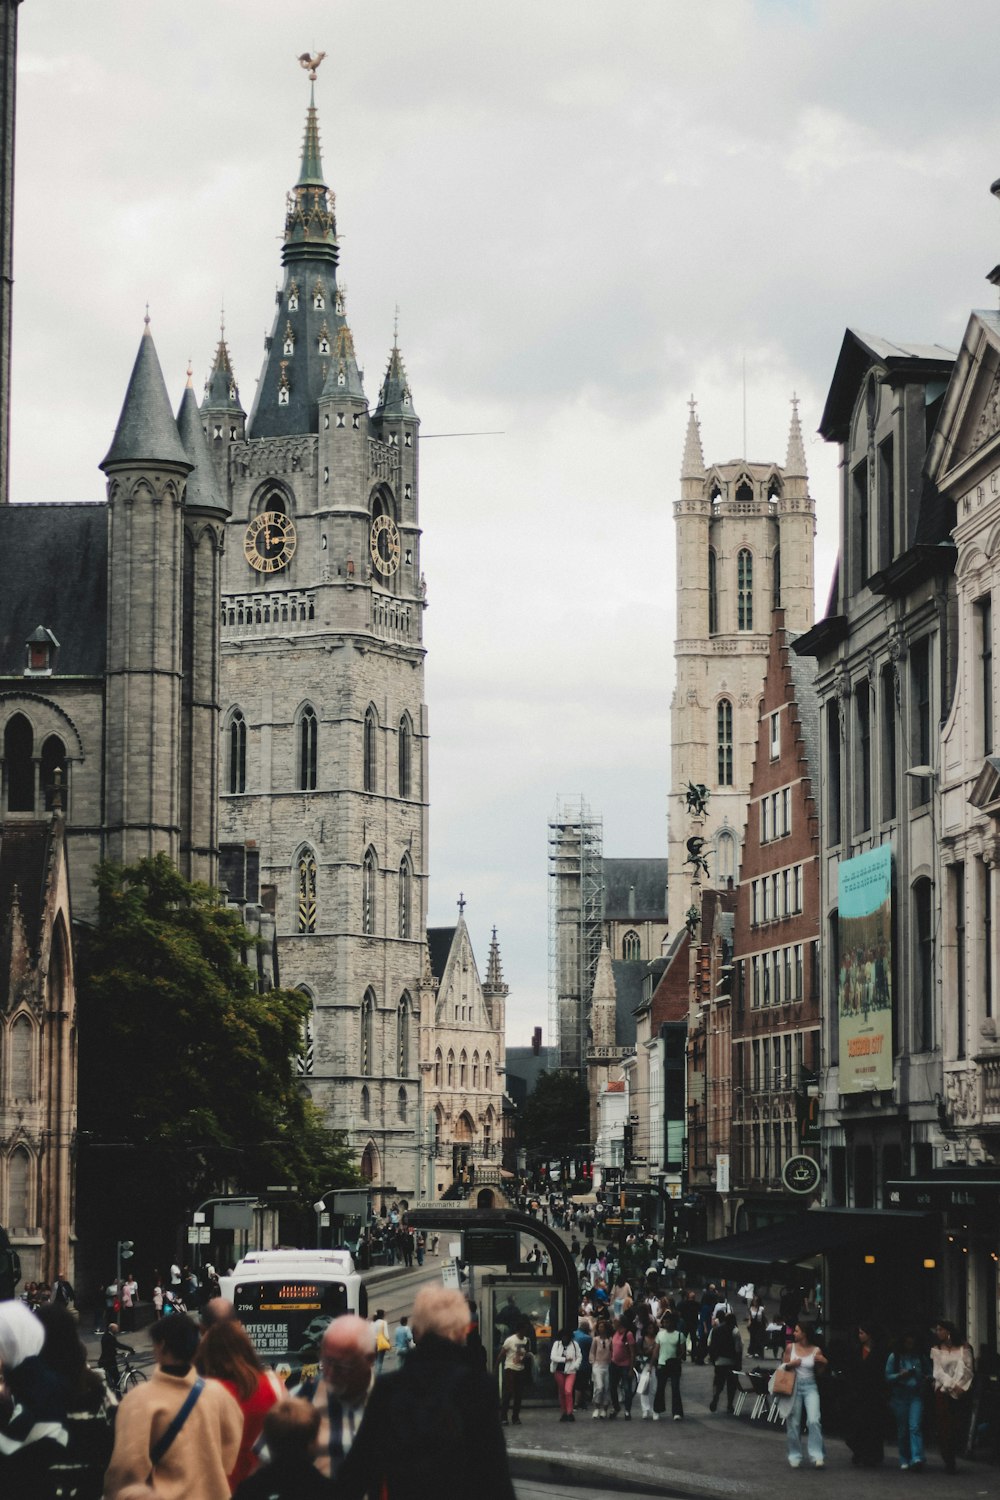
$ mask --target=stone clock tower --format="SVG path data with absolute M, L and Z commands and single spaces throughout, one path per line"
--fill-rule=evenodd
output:
M 230 506 L 222 595 L 220 878 L 234 898 L 273 914 L 280 984 L 307 992 L 313 1007 L 299 1065 L 302 1079 L 331 1126 L 346 1131 L 367 1178 L 416 1196 L 426 1150 L 418 1063 L 419 999 L 426 952 L 427 746 L 418 498 L 418 428 L 402 357 L 395 339 L 373 409 L 369 407 L 338 280 L 339 254 L 333 194 L 324 181 L 315 102 L 310 98 L 299 178 L 287 200 L 282 255 L 283 279 L 252 412 L 244 414 L 223 333 L 201 406 L 205 433 Z

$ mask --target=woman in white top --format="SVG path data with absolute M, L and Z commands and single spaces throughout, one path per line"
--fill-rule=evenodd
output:
M 793 1341 L 785 1350 L 783 1368 L 795 1371 L 795 1387 L 786 1416 L 788 1462 L 792 1468 L 801 1467 L 803 1460 L 801 1436 L 802 1416 L 804 1408 L 807 1422 L 807 1455 L 815 1468 L 825 1468 L 825 1456 L 820 1417 L 820 1400 L 816 1374 L 827 1366 L 827 1361 L 821 1350 L 814 1342 L 812 1325 L 795 1323 L 793 1331 Z
M 573 1337 L 574 1329 L 571 1324 L 550 1344 L 549 1363 L 556 1382 L 561 1413 L 560 1422 L 576 1421 L 573 1412 L 574 1390 L 577 1373 L 582 1362 L 581 1346 Z
M 956 1473 L 956 1457 L 962 1443 L 962 1433 L 968 1419 L 968 1396 L 974 1376 L 974 1360 L 971 1346 L 960 1342 L 955 1325 L 940 1319 L 933 1330 L 938 1344 L 931 1351 L 936 1419 L 939 1447 L 946 1471 Z

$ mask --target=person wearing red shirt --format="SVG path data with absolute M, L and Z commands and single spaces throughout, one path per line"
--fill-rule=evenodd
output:
M 635 1390 L 634 1370 L 636 1347 L 634 1335 L 622 1319 L 615 1319 L 612 1341 L 610 1372 L 610 1389 L 612 1404 L 611 1419 L 615 1418 L 624 1405 L 625 1419 L 631 1419 L 631 1408 Z

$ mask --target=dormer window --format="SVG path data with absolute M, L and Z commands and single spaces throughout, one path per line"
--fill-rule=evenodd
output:
M 339 387 L 346 387 L 346 374 L 343 368 L 340 368 L 338 372 L 337 383 Z
M 338 315 L 343 316 L 345 313 L 345 296 L 343 288 L 338 287 L 335 300 L 335 309 Z
M 412 433 L 406 432 L 404 439 L 404 443 L 407 448 L 412 447 Z
M 321 355 L 330 355 L 330 346 L 329 329 L 325 320 L 318 338 L 318 350 Z
M 299 306 L 299 296 L 297 284 L 294 282 L 290 285 L 287 305 L 289 311 L 297 311 Z
M 359 430 L 360 426 L 360 413 L 353 413 L 352 426 L 354 430 Z
M 345 428 L 345 422 L 344 413 L 338 412 L 336 416 L 336 425 L 338 429 Z
M 323 287 L 321 282 L 317 281 L 313 289 L 313 309 L 319 311 L 325 309 L 325 296 Z
M 221 441 L 223 437 L 222 424 L 214 424 L 213 431 L 213 439 L 216 441 Z
M 290 388 L 287 374 L 286 361 L 281 360 L 278 390 L 278 406 L 285 406 L 289 405 Z
M 45 627 L 39 626 L 26 641 L 26 657 L 25 676 L 51 675 L 53 669 L 55 654 L 59 644 L 53 634 Z
M 287 356 L 293 355 L 295 343 L 294 333 L 290 323 L 287 323 L 283 343 L 283 353 Z

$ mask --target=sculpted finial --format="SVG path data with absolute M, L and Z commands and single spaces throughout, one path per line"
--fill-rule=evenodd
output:
M 315 54 L 311 54 L 306 52 L 298 56 L 298 60 L 302 68 L 307 70 L 310 81 L 315 83 L 318 68 L 327 54 L 321 51 Z

